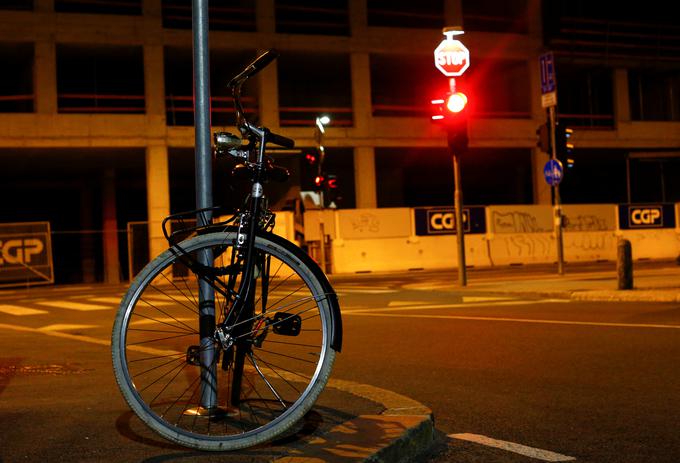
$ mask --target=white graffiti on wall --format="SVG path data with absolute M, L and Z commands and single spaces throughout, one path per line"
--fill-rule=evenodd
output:
M 552 231 L 549 229 L 544 229 L 538 222 L 537 217 L 526 212 L 518 211 L 512 211 L 505 213 L 494 211 L 493 210 L 491 219 L 493 224 L 493 230 L 497 233 L 530 233 L 547 232 Z
M 519 235 L 498 236 L 506 253 L 507 257 L 530 258 L 543 258 L 548 257 L 554 252 L 555 246 L 552 237 L 544 235 Z
M 600 231 L 613 230 L 613 226 L 609 226 L 606 219 L 595 215 L 590 215 L 581 214 L 574 216 L 568 216 L 566 221 L 565 230 L 568 231 Z
M 373 214 L 366 213 L 362 214 L 351 222 L 353 230 L 360 233 L 378 233 L 380 230 L 380 221 L 377 215 Z

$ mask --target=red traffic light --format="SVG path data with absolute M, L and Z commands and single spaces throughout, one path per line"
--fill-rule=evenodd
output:
M 317 157 L 316 155 L 311 153 L 307 153 L 306 155 L 305 153 L 305 160 L 311 165 L 316 163 L 317 161 Z
M 453 113 L 459 113 L 465 109 L 468 100 L 466 95 L 460 92 L 456 92 L 447 96 L 446 101 L 446 106 L 447 110 Z
M 319 175 L 317 175 L 314 180 L 315 185 L 318 187 L 322 186 L 325 180 L 323 176 Z

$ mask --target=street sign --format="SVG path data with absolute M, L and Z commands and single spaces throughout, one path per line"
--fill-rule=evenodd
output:
M 564 175 L 562 163 L 558 160 L 552 159 L 545 164 L 544 171 L 544 175 L 547 183 L 551 186 L 555 186 L 559 184 L 563 178 Z
M 469 50 L 458 40 L 453 39 L 451 34 L 447 34 L 447 37 L 438 45 L 434 51 L 434 59 L 435 65 L 445 76 L 450 77 L 460 76 L 468 69 L 470 62 Z
M 540 55 L 539 59 L 541 82 L 542 103 L 542 107 L 546 108 L 557 105 L 556 77 L 554 57 L 551 51 Z

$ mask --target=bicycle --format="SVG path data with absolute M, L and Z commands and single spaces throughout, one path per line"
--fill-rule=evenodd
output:
M 320 267 L 296 245 L 272 233 L 276 214 L 268 210 L 263 185 L 269 181 L 286 181 L 289 171 L 275 165 L 265 152 L 268 143 L 292 149 L 295 141 L 254 125 L 246 119 L 240 99 L 242 84 L 279 56 L 273 49 L 259 56 L 230 81 L 240 137 L 226 132 L 214 134 L 214 151 L 217 156 L 230 156 L 240 162 L 233 171 L 247 176 L 252 186 L 243 208 L 224 221 L 172 231 L 170 225 L 200 214 L 211 216 L 213 208 L 172 215 L 163 221 L 163 232 L 171 247 L 150 262 L 134 279 L 121 302 L 113 327 L 112 342 L 113 368 L 121 393 L 134 413 L 155 432 L 177 444 L 202 450 L 234 450 L 260 444 L 286 432 L 311 409 L 329 378 L 335 355 L 342 346 L 342 322 L 337 296 Z M 187 232 L 193 236 L 180 241 Z

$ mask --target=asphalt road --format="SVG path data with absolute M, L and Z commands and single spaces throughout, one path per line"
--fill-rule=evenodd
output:
M 373 385 L 414 398 L 431 408 L 443 442 L 421 461 L 442 462 L 524 462 L 551 461 L 624 462 L 680 462 L 680 435 L 676 432 L 680 417 L 680 304 L 573 302 L 497 296 L 482 293 L 458 292 L 447 283 L 456 279 L 446 274 L 399 275 L 342 277 L 334 280 L 341 299 L 345 332 L 344 350 L 336 362 L 333 377 Z M 21 461 L 255 461 L 263 452 L 218 457 L 178 448 L 149 433 L 127 410 L 110 373 L 109 337 L 115 303 L 122 288 L 97 287 L 51 288 L 0 292 L 0 462 Z M 342 400 L 332 401 L 335 415 L 346 413 Z M 502 271 L 479 278 L 503 278 Z

